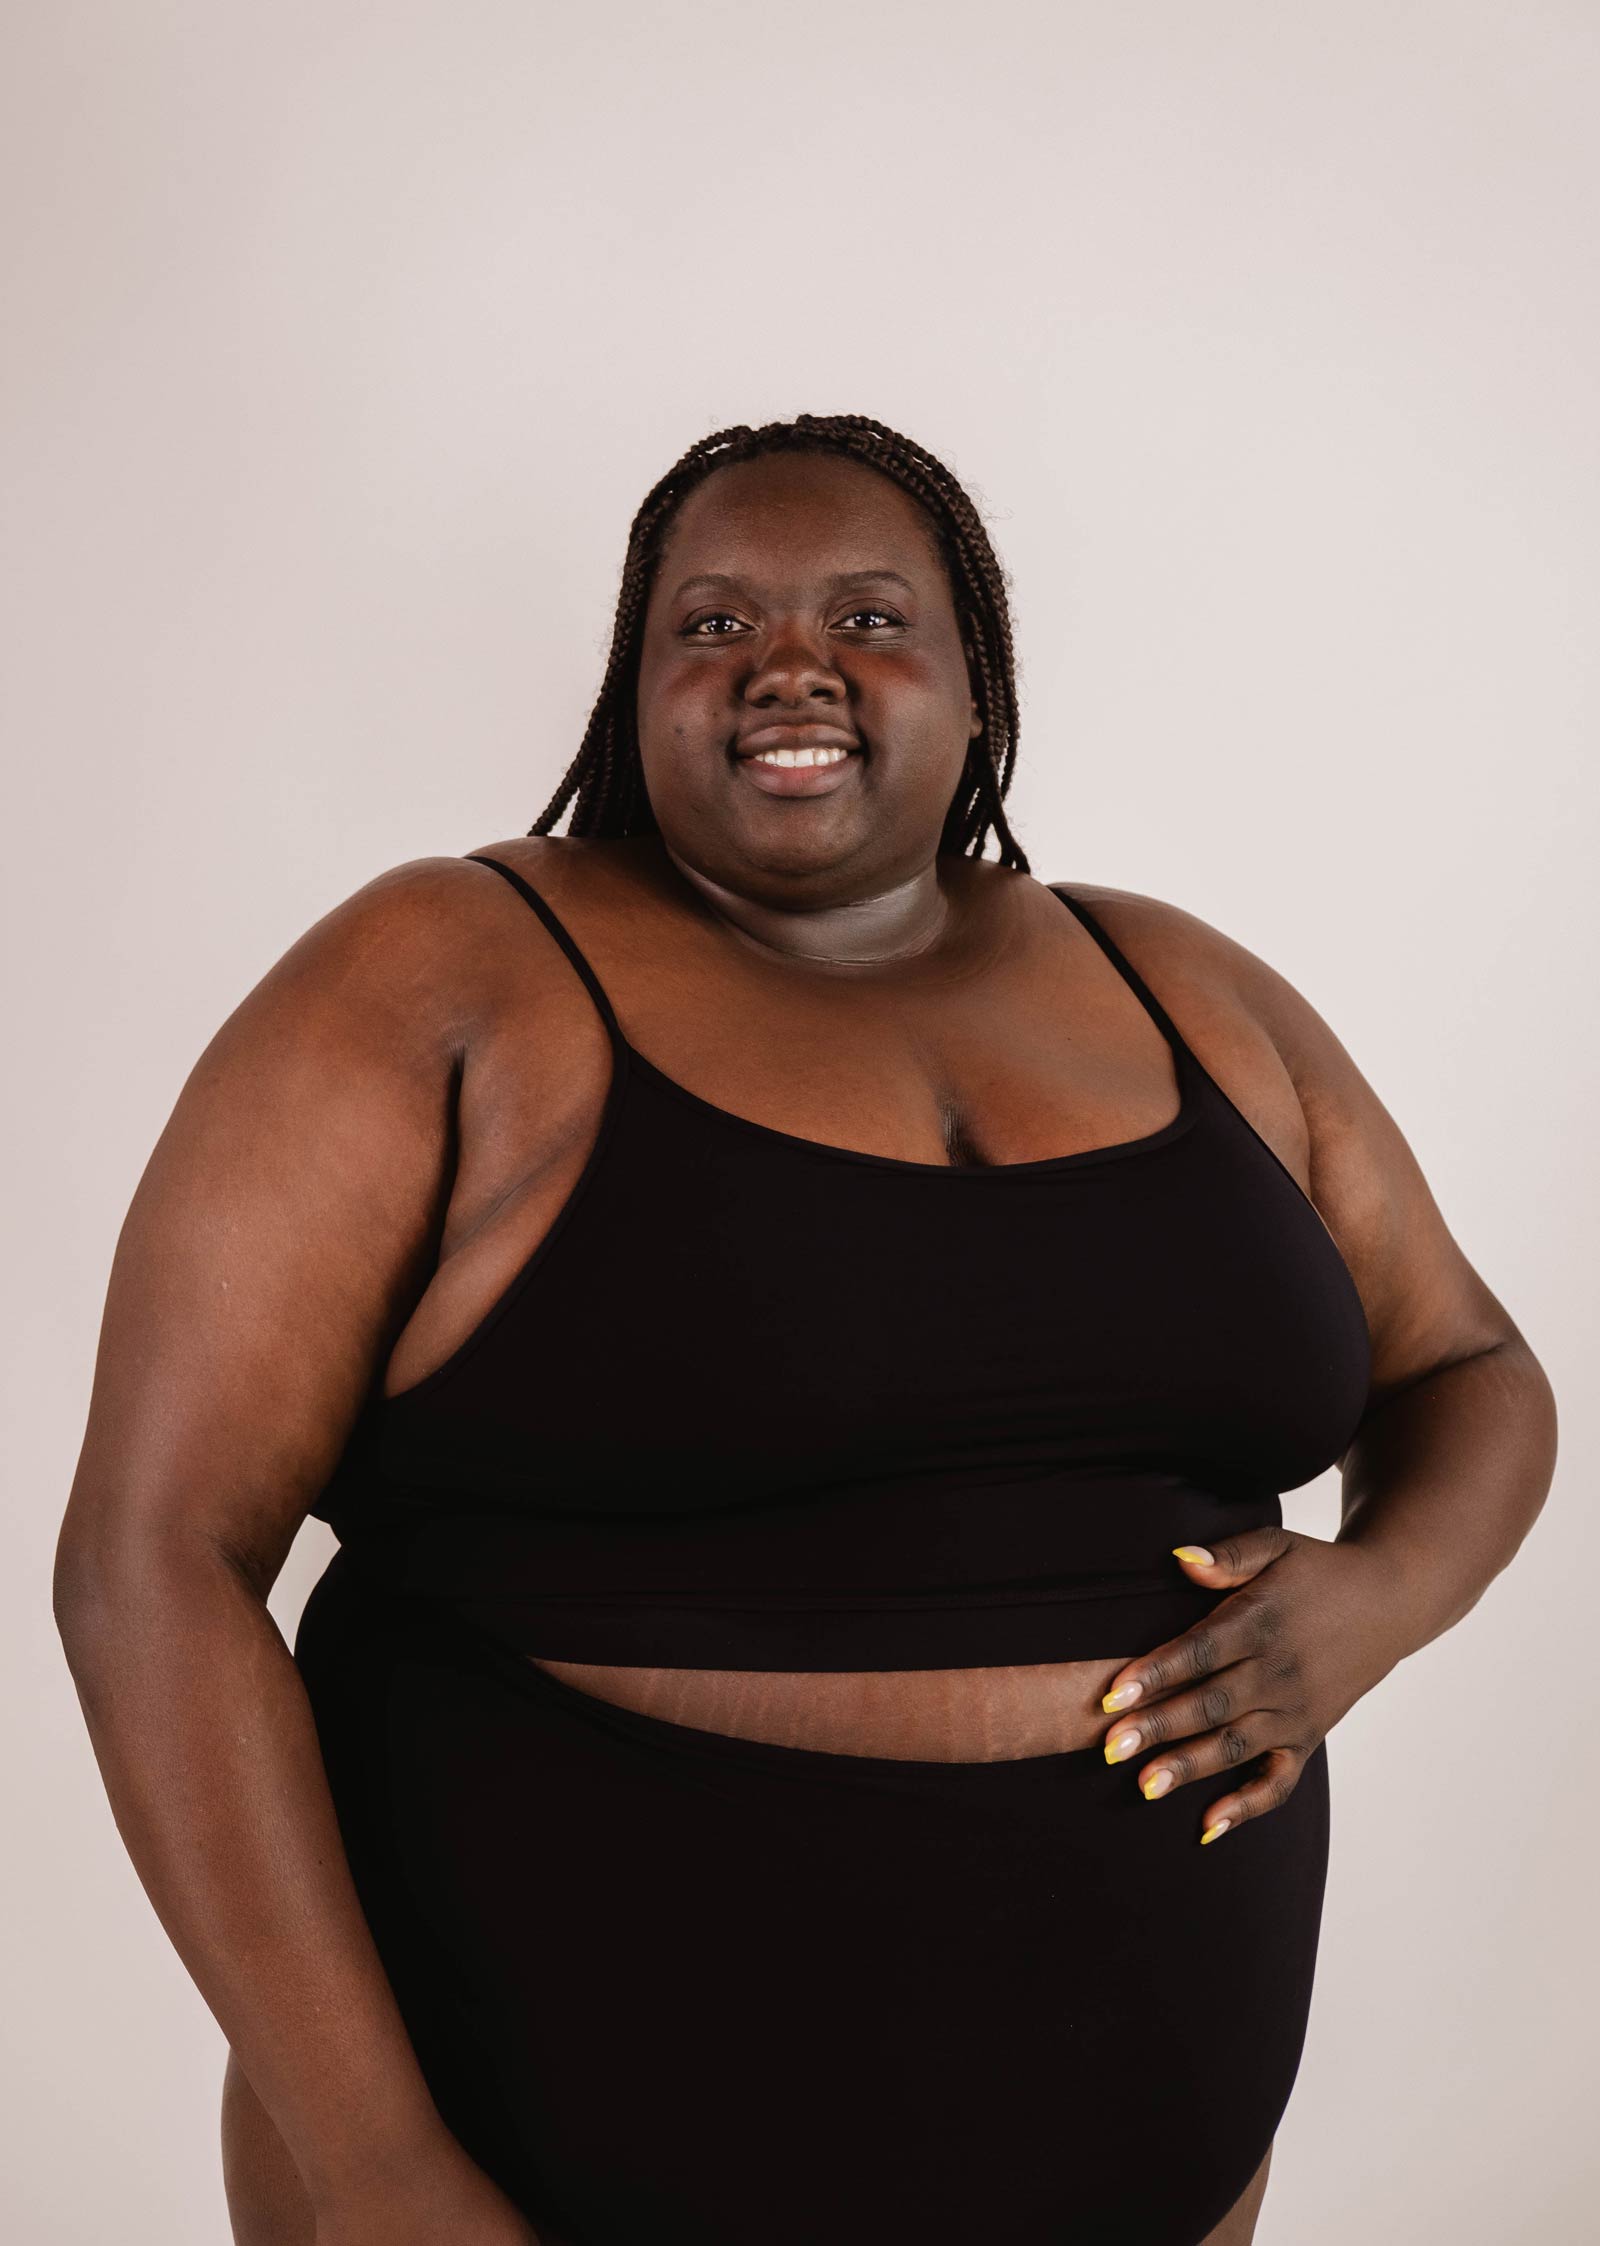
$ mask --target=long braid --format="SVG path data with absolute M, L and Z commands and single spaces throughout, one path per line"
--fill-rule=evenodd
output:
M 645 788 L 637 738 L 635 705 L 644 614 L 666 533 L 684 497 L 717 468 L 780 452 L 828 452 L 855 458 L 886 475 L 919 503 L 932 523 L 951 583 L 963 636 L 971 643 L 982 732 L 968 746 L 960 782 L 946 817 L 939 847 L 948 853 L 981 856 L 991 831 L 999 842 L 999 863 L 1027 873 L 1029 863 L 1007 821 L 1003 806 L 1015 766 L 1020 717 L 1006 577 L 973 501 L 942 462 L 911 439 L 864 415 L 799 416 L 794 421 L 730 426 L 699 439 L 650 489 L 630 525 L 607 668 L 580 746 L 530 834 L 549 835 L 570 803 L 569 835 L 620 836 L 658 831 Z

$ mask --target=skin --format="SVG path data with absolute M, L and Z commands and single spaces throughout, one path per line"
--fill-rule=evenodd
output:
M 591 1146 L 610 1071 L 605 1033 L 569 966 L 498 877 L 452 857 L 393 868 L 316 923 L 242 1002 L 198 1060 L 136 1192 L 114 1258 L 86 1435 L 57 1550 L 55 1613 L 116 1819 L 153 1906 L 232 2046 L 224 2103 L 224 2165 L 236 2237 L 248 2246 L 526 2246 L 536 2235 L 442 2127 L 410 2050 L 344 1861 L 304 1688 L 264 1603 L 297 1529 L 330 1475 L 374 1379 L 392 1394 L 426 1375 L 475 1326 L 556 1216 Z M 1149 1134 L 1177 1104 L 1166 1041 L 1070 913 L 1029 876 L 937 855 L 938 833 L 977 720 L 962 624 L 919 509 L 859 463 L 792 457 L 720 470 L 685 503 L 652 591 L 639 689 L 642 757 L 661 836 L 580 844 L 518 838 L 488 846 L 540 886 L 590 955 L 634 1043 L 703 1098 L 788 1132 L 915 1161 L 1026 1161 Z M 1138 1718 L 1130 1786 L 1167 1766 L 1176 1783 L 1147 1814 L 1183 1817 L 1191 1779 L 1248 1760 L 1251 1774 L 1209 1817 L 1271 1815 L 1332 1723 L 1400 1661 L 1462 1617 L 1515 1552 L 1549 1490 L 1556 1426 L 1549 1386 L 1520 1333 L 1454 1244 L 1402 1135 L 1326 1024 L 1266 963 L 1176 906 L 1074 882 L 1210 1070 L 1310 1195 L 1352 1270 L 1373 1334 L 1373 1397 L 1343 1466 L 1344 1522 L 1331 1542 L 1273 1530 L 1239 1538 L 1194 1577 L 1231 1592 L 1201 1627 L 1165 1645 L 1024 1670 L 784 1679 L 546 1664 L 605 1697 L 655 1693 L 654 1712 L 754 1736 L 968 1760 L 1095 1745 Z M 820 712 L 853 725 L 867 753 L 830 795 L 766 796 L 729 756 L 741 725 Z M 1209 2244 L 1249 2246 L 1267 2164 Z M 839 586 L 840 572 L 892 569 L 906 586 Z M 1103 1694 L 1140 1682 L 1127 1713 L 1102 1711 Z M 685 595 L 682 580 L 711 570 L 733 583 Z

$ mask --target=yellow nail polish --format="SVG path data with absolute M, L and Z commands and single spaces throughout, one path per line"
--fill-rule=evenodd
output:
M 1104 1752 L 1107 1763 L 1113 1764 L 1132 1756 L 1142 1744 L 1142 1734 L 1137 1731 L 1118 1733 L 1106 1743 Z
M 1209 1566 L 1215 1564 L 1213 1554 L 1205 1548 L 1191 1545 L 1173 1548 L 1173 1555 L 1194 1564 Z
M 1204 1832 L 1201 1837 L 1201 1845 L 1205 1845 L 1221 1835 L 1230 1828 L 1232 1820 L 1224 1818 L 1217 1821 Z
M 1102 1697 L 1102 1707 L 1105 1712 L 1116 1713 L 1136 1699 L 1142 1691 L 1142 1682 L 1133 1681 Z
M 1172 1772 L 1163 1769 L 1151 1773 L 1140 1789 L 1147 1800 L 1159 1799 L 1171 1786 L 1173 1782 Z

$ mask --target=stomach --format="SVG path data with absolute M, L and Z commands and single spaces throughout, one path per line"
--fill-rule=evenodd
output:
M 397 1596 L 337 1554 L 307 1599 L 294 1642 L 358 1895 L 441 2117 L 540 2231 L 589 2246 L 690 2239 L 698 2246 L 871 2246 L 911 2237 L 921 2246 L 1036 2246 L 1045 2238 L 1192 2246 L 1224 2218 L 1261 2166 L 1291 2090 L 1307 2026 L 1327 1855 L 1326 1747 L 1318 1748 L 1284 1807 L 1217 1850 L 1196 1847 L 1202 1814 L 1237 1778 L 1222 1772 L 1153 1809 L 1096 1751 L 990 1762 L 842 1761 L 614 1711 L 436 1599 Z M 909 1673 L 765 1677 L 811 1711 L 858 1689 L 903 1696 Z M 1034 1668 L 1022 1684 L 1051 1686 L 1110 1660 Z M 915 1671 L 912 1699 L 934 1707 L 951 1673 Z M 954 1691 L 1004 1689 L 1005 1672 L 967 1666 Z M 751 1676 L 730 1672 L 714 1688 L 737 1693 Z
M 1101 1699 L 1132 1655 L 1027 1665 L 906 1671 L 797 1672 L 619 1666 L 528 1657 L 537 1667 L 580 1692 L 662 1721 L 762 1743 L 827 1752 L 916 1761 L 999 1762 L 1100 1746 L 1120 1720 L 1102 1710 Z

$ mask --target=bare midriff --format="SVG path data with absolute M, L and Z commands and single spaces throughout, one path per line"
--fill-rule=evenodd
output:
M 881 1672 L 756 1672 L 587 1664 L 529 1656 L 543 1671 L 581 1692 L 660 1720 L 763 1743 L 891 1759 L 963 1762 L 1003 1761 L 1099 1746 L 1116 1726 L 1100 1701 L 1131 1656 L 1024 1666 Z

